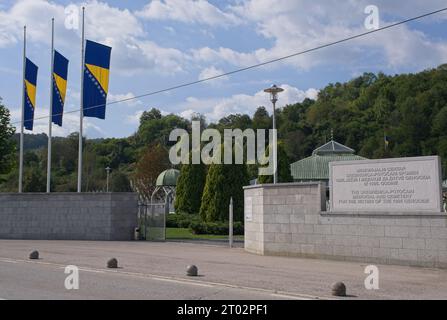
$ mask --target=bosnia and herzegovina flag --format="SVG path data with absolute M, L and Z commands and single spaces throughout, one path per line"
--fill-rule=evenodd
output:
M 87 40 L 86 44 L 83 89 L 83 113 L 85 117 L 97 117 L 95 118 L 105 119 L 106 102 L 108 90 L 111 52 L 111 47 L 106 46 L 92 41 Z
M 65 57 L 55 50 L 54 52 L 53 79 L 53 84 L 52 88 L 53 92 L 52 107 L 52 122 L 57 125 L 62 126 L 63 113 L 66 93 L 67 86 L 68 66 L 69 61 Z
M 26 57 L 25 66 L 24 94 L 24 104 L 23 108 L 24 116 L 24 125 L 25 129 L 33 131 L 34 113 L 36 105 L 36 91 L 37 79 L 38 67 L 30 60 Z

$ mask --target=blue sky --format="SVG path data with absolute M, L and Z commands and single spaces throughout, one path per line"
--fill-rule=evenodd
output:
M 108 102 L 114 101 L 177 85 L 276 58 L 366 31 L 364 7 L 372 4 L 378 7 L 381 26 L 444 7 L 446 1 L 436 0 L 421 1 L 407 0 L 404 7 L 399 0 L 366 1 L 255 0 L 204 1 L 171 0 L 93 1 L 0 0 L 0 95 L 12 113 L 13 121 L 20 120 L 22 61 L 22 28 L 25 23 L 28 29 L 28 57 L 39 66 L 36 118 L 48 116 L 50 72 L 50 21 L 53 16 L 56 21 L 56 48 L 70 60 L 66 110 L 76 110 L 79 106 L 80 76 L 80 32 L 65 26 L 67 15 L 65 9 L 86 6 L 86 38 L 112 46 L 111 76 Z M 447 13 L 441 14 L 347 43 L 268 66 L 187 88 L 109 106 L 106 120 L 85 119 L 85 132 L 89 138 L 106 137 L 125 137 L 137 131 L 139 114 L 155 106 L 165 113 L 174 113 L 189 118 L 193 112 L 203 113 L 211 122 L 231 113 L 253 113 L 259 105 L 270 106 L 268 98 L 261 90 L 273 83 L 283 86 L 286 90 L 280 97 L 279 105 L 300 101 L 307 97 L 314 98 L 319 90 L 330 82 L 345 81 L 364 72 L 384 72 L 388 74 L 416 72 L 447 62 Z M 64 136 L 78 130 L 79 114 L 72 113 L 65 116 L 63 128 L 55 128 L 55 134 Z M 47 132 L 48 118 L 35 121 L 35 133 Z

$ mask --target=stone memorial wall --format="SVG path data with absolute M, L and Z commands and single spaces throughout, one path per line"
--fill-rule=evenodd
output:
M 378 212 L 349 210 L 333 212 L 326 211 L 326 188 L 324 183 L 292 183 L 288 184 L 272 184 L 249 186 L 245 187 L 245 251 L 263 255 L 277 255 L 354 261 L 368 263 L 391 264 L 414 266 L 447 268 L 447 214 L 443 212 L 435 212 L 407 210 L 399 211 L 394 210 L 386 212 L 382 209 Z
M 137 225 L 137 195 L 133 193 L 24 193 L 0 193 L 0 239 L 24 239 L 47 240 L 132 240 L 134 229 Z

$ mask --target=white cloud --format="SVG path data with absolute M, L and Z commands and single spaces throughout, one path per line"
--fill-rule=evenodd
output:
M 195 23 L 213 26 L 227 26 L 239 24 L 241 21 L 236 15 L 230 12 L 225 12 L 214 6 L 205 0 L 153 0 L 140 11 L 136 12 L 137 16 L 147 19 L 154 20 L 172 20 L 187 23 Z
M 182 71 L 186 56 L 179 50 L 172 48 L 165 48 L 150 40 L 144 29 L 140 20 L 130 10 L 111 7 L 109 4 L 95 0 L 83 3 L 86 8 L 85 24 L 86 38 L 112 46 L 112 52 L 111 71 L 129 76 L 139 73 L 154 71 L 165 74 L 174 74 Z M 64 24 L 66 16 L 64 6 L 45 0 L 20 0 L 7 10 L 0 10 L 0 47 L 5 47 L 22 41 L 23 35 L 23 26 L 27 24 L 27 38 L 30 43 L 49 45 L 51 40 L 50 34 L 51 18 L 55 17 L 56 43 L 65 52 L 70 52 L 76 56 L 78 52 L 78 43 L 80 43 L 80 30 L 67 30 Z M 79 8 L 83 5 L 79 4 Z
M 132 125 L 133 126 L 138 126 L 140 122 L 140 119 L 145 110 L 139 110 L 137 111 L 136 111 L 132 114 L 131 114 L 126 117 L 126 121 L 127 123 Z M 171 112 L 168 112 L 164 110 L 158 109 L 163 116 L 165 116 L 169 114 L 171 114 Z
M 128 116 L 126 118 L 126 123 L 130 124 L 134 126 L 139 125 L 140 121 L 140 119 L 144 111 L 145 110 L 139 110 Z
M 186 119 L 191 120 L 193 115 L 197 114 L 195 113 L 197 112 L 192 109 L 189 109 L 185 110 L 179 113 L 180 116 Z
M 161 74 L 170 76 L 191 71 L 198 74 L 198 79 L 216 76 L 232 66 L 243 67 L 273 59 L 366 31 L 363 24 L 365 18 L 364 9 L 370 0 L 342 1 L 330 0 L 315 2 L 300 0 L 237 0 L 229 1 L 233 6 L 212 5 L 209 1 L 161 0 L 151 1 L 138 12 L 118 8 L 99 0 L 86 1 L 86 37 L 112 46 L 112 83 L 111 88 L 117 88 L 125 80 L 119 75 L 130 76 L 137 74 Z M 349 68 L 348 73 L 353 75 L 361 66 L 365 69 L 372 67 L 395 68 L 397 73 L 406 70 L 417 71 L 423 68 L 432 67 L 447 60 L 447 43 L 441 36 L 437 39 L 428 35 L 438 33 L 436 24 L 447 18 L 447 14 L 440 14 L 420 21 L 431 25 L 418 32 L 419 24 L 405 25 L 349 42 L 283 61 L 269 67 L 290 66 L 300 69 L 309 70 L 317 66 L 340 66 Z M 8 48 L 21 42 L 24 23 L 28 25 L 28 39 L 32 51 L 46 50 L 50 41 L 49 31 L 51 17 L 56 17 L 56 42 L 62 53 L 68 53 L 74 65 L 79 57 L 79 31 L 67 30 L 64 26 L 65 15 L 64 8 L 58 1 L 40 0 L 18 0 L 7 6 L 0 6 L 0 48 Z M 271 106 L 263 92 L 252 94 L 236 94 L 229 97 L 204 99 L 191 97 L 179 106 L 180 114 L 189 117 L 194 112 L 201 112 L 213 121 L 230 113 L 252 113 L 260 105 Z M 201 47 L 195 46 L 196 41 L 181 45 L 186 51 L 162 45 L 164 40 L 151 33 L 150 29 L 145 29 L 145 20 L 158 21 L 170 21 L 192 24 L 200 43 L 207 43 Z M 404 7 L 399 1 L 379 0 L 375 3 L 379 7 L 383 25 L 445 6 L 445 0 L 407 1 Z M 280 104 L 299 101 L 306 97 L 315 97 L 317 91 L 313 89 L 305 91 L 285 85 L 286 91 L 280 97 Z M 138 122 L 142 111 L 133 111 L 142 108 L 140 101 L 128 101 L 128 107 L 134 107 L 124 121 Z M 79 92 L 69 92 L 67 98 L 67 109 L 75 109 L 79 101 Z M 164 28 L 175 35 L 174 40 L 185 41 L 178 23 Z M 77 131 L 79 119 L 74 112 L 73 117 L 67 115 L 67 131 Z M 132 92 L 109 93 L 109 102 L 134 97 Z M 251 39 L 245 43 L 243 37 L 249 32 L 255 32 L 266 41 Z M 149 90 L 145 84 L 138 83 L 133 90 Z M 218 47 L 223 43 L 234 43 L 235 47 Z M 209 81 L 210 85 L 220 84 L 223 79 Z M 235 46 L 249 47 L 258 46 L 244 51 Z M 42 120 L 42 130 L 46 129 L 47 120 Z M 2 72 L 16 72 L 3 66 Z M 224 26 L 227 30 L 211 28 Z M 176 91 L 164 94 L 174 96 Z M 248 79 L 244 88 L 250 87 Z M 189 73 L 187 79 L 195 76 Z M 90 126 L 90 131 L 98 129 Z M 243 27 L 245 32 L 238 33 Z
M 174 35 L 176 34 L 176 31 L 173 27 L 169 26 L 166 26 L 163 28 L 171 34 Z
M 429 39 L 423 32 L 415 30 L 411 30 L 406 26 L 400 26 L 392 31 L 392 34 L 376 34 L 371 36 L 368 40 L 364 39 L 362 42 L 363 45 L 371 50 L 377 50 L 382 49 L 385 53 L 388 66 L 393 68 L 404 67 L 409 67 L 419 69 L 424 69 L 434 67 L 446 61 L 447 57 L 447 42 L 436 42 Z
M 364 26 L 365 15 L 364 8 L 370 4 L 370 0 L 348 1 L 327 0 L 323 3 L 300 0 L 293 1 L 285 0 L 248 0 L 239 2 L 230 9 L 243 20 L 254 25 L 253 29 L 264 38 L 273 41 L 271 48 L 261 48 L 243 53 L 230 48 L 215 48 L 205 47 L 192 50 L 192 55 L 196 60 L 215 64 L 224 62 L 240 67 L 256 64 L 309 49 L 367 31 Z M 375 53 L 375 57 L 384 61 L 384 66 L 393 68 L 410 66 L 419 69 L 430 67 L 444 62 L 447 57 L 446 42 L 430 38 L 425 34 L 406 25 L 383 31 L 376 34 L 282 61 L 272 66 L 291 65 L 299 69 L 308 70 L 319 65 L 345 65 L 353 69 L 357 65 L 364 65 L 365 57 Z M 381 25 L 389 24 L 396 21 L 425 13 L 430 10 L 442 8 L 446 4 L 439 0 L 424 1 L 423 4 L 415 0 L 409 0 L 404 6 L 396 1 L 381 1 L 377 2 L 381 15 Z M 428 22 L 446 18 L 446 15 L 440 14 L 422 21 Z
M 9 10 L 0 11 L 0 46 L 3 46 L 21 41 L 23 36 L 23 26 L 27 24 L 27 39 L 32 42 L 36 42 L 49 44 L 51 40 L 50 34 L 51 18 L 55 18 L 55 29 L 56 43 L 67 48 L 72 48 L 74 41 L 80 37 L 80 25 L 77 29 L 67 29 L 65 26 L 66 13 L 65 15 L 65 6 L 44 0 L 18 0 Z M 144 35 L 143 29 L 139 21 L 130 11 L 114 8 L 105 3 L 94 0 L 78 5 L 80 14 L 82 4 L 86 7 L 85 25 L 86 37 L 95 40 L 105 42 L 112 38 L 117 39 L 125 39 L 131 36 L 136 37 Z
M 198 80 L 202 80 L 211 78 L 219 76 L 225 73 L 222 69 L 217 68 L 213 66 L 212 66 L 202 70 L 199 75 Z M 211 80 L 207 82 L 206 83 L 212 86 L 218 86 L 229 79 L 229 77 L 227 76 L 223 76 Z
M 131 92 L 124 94 L 117 94 L 109 93 L 108 96 L 108 101 L 111 102 L 124 103 L 128 106 L 130 107 L 134 107 L 139 106 L 143 104 L 140 100 L 136 99 L 134 94 Z
M 126 9 L 122 10 L 111 7 L 107 4 L 95 1 L 92 1 L 86 8 L 88 11 L 87 30 L 95 30 L 94 35 L 98 40 L 112 46 L 112 68 L 116 68 L 120 74 L 129 76 L 139 73 L 154 71 L 164 74 L 174 74 L 183 71 L 183 65 L 185 61 L 185 57 L 183 53 L 176 49 L 163 47 L 152 41 L 144 31 L 141 23 L 135 15 Z
M 0 47 L 5 47 L 23 40 L 23 26 L 27 24 L 27 39 L 31 41 L 49 43 L 50 39 L 49 34 L 50 22 L 52 17 L 64 17 L 64 8 L 61 6 L 55 5 L 43 0 L 22 0 L 17 2 L 7 11 L 0 11 Z M 57 30 L 63 29 L 63 19 L 60 19 L 55 22 Z
M 364 9 L 370 0 L 344 1 L 328 0 L 323 3 L 300 0 L 253 0 L 235 1 L 233 6 L 228 6 L 222 9 L 204 0 L 155 0 L 150 2 L 139 11 L 133 12 L 126 9 L 120 9 L 98 0 L 83 2 L 86 7 L 86 34 L 88 38 L 112 46 L 112 71 L 127 76 L 154 71 L 160 74 L 169 75 L 185 72 L 187 67 L 194 68 L 202 63 L 218 65 L 224 62 L 234 66 L 243 67 L 273 59 L 366 31 L 363 24 L 365 18 Z M 366 56 L 373 52 L 384 61 L 385 67 L 406 67 L 410 65 L 419 69 L 434 66 L 445 61 L 447 55 L 446 42 L 430 38 L 425 34 L 405 26 L 384 31 L 374 35 L 286 60 L 271 66 L 291 65 L 297 68 L 307 70 L 319 65 L 346 65 L 351 68 L 363 64 Z M 205 46 L 201 48 L 191 48 L 188 54 L 175 48 L 162 47 L 144 29 L 143 19 L 158 20 L 168 20 L 217 26 L 233 26 L 242 24 L 272 42 L 271 46 L 244 52 L 231 48 Z M 79 43 L 79 31 L 68 30 L 64 27 L 65 7 L 47 0 L 19 0 L 8 9 L 0 9 L 0 47 L 4 47 L 21 41 L 23 24 L 28 24 L 28 40 L 49 45 L 50 17 L 56 17 L 56 43 L 66 51 L 73 51 L 73 43 Z M 380 11 L 383 24 L 423 13 L 444 6 L 444 0 L 417 1 L 409 0 L 404 7 L 397 1 L 376 1 Z M 420 21 L 434 23 L 447 17 L 444 13 Z M 211 33 L 204 29 L 200 32 Z
M 132 37 L 144 36 L 143 26 L 133 13 L 126 9 L 120 9 L 110 6 L 106 3 L 94 0 L 85 3 L 86 11 L 86 35 L 89 36 L 97 37 L 103 40 L 107 40 L 109 38 L 118 39 L 116 38 L 125 39 Z
M 67 136 L 71 133 L 75 132 L 79 132 L 79 113 L 74 112 L 72 113 L 65 113 L 63 117 L 63 126 L 53 125 L 52 128 L 52 136 Z M 48 118 L 49 110 L 47 107 L 43 107 L 36 111 L 33 131 L 25 131 L 25 133 L 30 133 L 35 134 L 44 133 L 48 134 Z M 92 123 L 88 118 L 84 118 L 83 126 L 84 128 L 84 134 L 88 136 L 104 136 L 105 134 L 103 130 L 98 126 Z M 16 132 L 20 133 L 21 110 L 16 108 L 17 109 L 11 109 L 11 121 L 16 128 Z
M 193 97 L 187 98 L 185 102 L 177 106 L 176 109 L 181 109 L 180 115 L 186 118 L 190 118 L 192 114 L 196 112 L 205 115 L 208 121 L 216 121 L 229 114 L 236 114 L 236 113 L 252 115 L 259 106 L 266 106 L 269 110 L 271 105 L 269 98 L 265 92 L 259 91 L 253 95 L 241 94 L 232 95 L 231 97 L 221 98 L 200 99 Z M 304 91 L 290 85 L 284 84 L 280 86 L 285 90 L 280 95 L 278 105 L 278 107 L 303 101 L 306 98 L 316 99 L 318 92 L 318 90 L 311 88 L 305 91 Z

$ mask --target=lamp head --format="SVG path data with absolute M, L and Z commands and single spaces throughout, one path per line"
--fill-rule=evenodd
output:
M 263 91 L 270 94 L 270 98 L 272 102 L 272 103 L 276 103 L 278 99 L 278 93 L 282 92 L 285 90 L 279 87 L 274 84 L 269 88 L 268 88 Z

